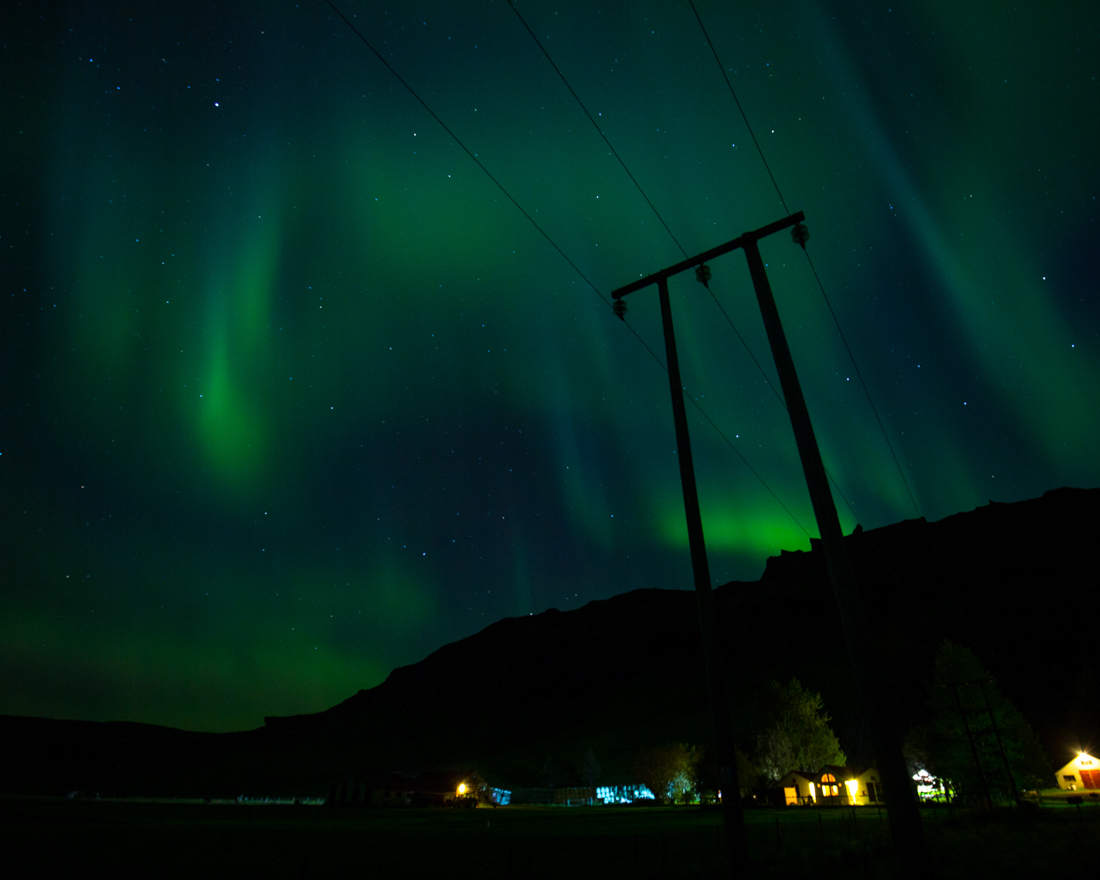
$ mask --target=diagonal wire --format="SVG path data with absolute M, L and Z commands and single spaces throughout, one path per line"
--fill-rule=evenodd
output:
M 400 75 L 355 26 L 330 0 L 324 0 L 359 38 L 364 44 L 446 132 L 452 139 L 486 175 L 547 241 L 597 294 L 610 309 L 612 304 L 583 272 L 550 237 L 548 234 L 491 173 L 477 157 L 454 133 L 409 84 Z
M 838 332 L 848 354 L 865 395 L 902 481 L 915 511 L 919 517 L 923 515 L 905 475 L 893 445 L 888 436 L 882 420 L 876 407 L 851 348 L 840 324 L 831 302 L 826 294 L 822 283 L 811 257 L 807 251 L 806 257 L 819 289 L 832 317 Z
M 562 72 L 555 63 L 542 43 L 534 33 L 516 7 L 513 0 L 508 0 L 509 4 L 519 20 L 555 71 L 618 162 L 677 246 L 686 259 L 688 254 L 668 225 L 612 145 L 599 125 L 585 106 Z
M 807 537 L 811 537 L 809 532 L 801 522 L 784 503 L 770 486 L 749 462 L 703 408 L 696 398 L 685 388 L 687 398 L 695 408 L 723 440 L 746 467 Z M 622 320 L 662 370 L 667 374 L 668 370 L 667 366 L 630 324 Z
M 689 392 L 688 398 L 698 411 L 719 435 L 747 468 L 764 487 L 779 505 L 807 536 L 811 537 L 809 532 L 755 469 L 751 466 L 747 460 L 737 449 L 729 438 L 716 424 L 696 400 Z M 667 372 L 667 367 L 661 363 L 662 368 Z
M 689 256 L 685 249 L 609 140 L 606 135 L 550 55 L 546 48 L 529 26 L 512 0 L 508 0 L 509 4 L 519 20 L 566 87 L 592 125 L 659 221 L 668 233 L 685 258 Z M 754 364 L 764 378 L 766 384 L 786 409 L 786 404 L 776 387 L 728 314 L 708 285 L 706 289 Z
M 397 72 L 340 10 L 329 0 L 325 1 L 349 28 L 379 60 L 474 162 L 521 213 L 609 308 L 613 306 L 607 298 L 534 219 L 490 172 L 482 162 L 477 158 L 408 83 Z M 688 398 L 706 420 L 801 530 L 809 536 L 808 531 L 780 499 L 759 473 L 754 469 L 719 428 L 694 397 L 689 393 Z M 666 374 L 667 366 L 641 336 L 636 329 L 624 320 L 624 324 Z
M 603 141 L 659 221 L 668 233 L 685 258 L 688 257 L 688 253 L 678 239 L 628 167 L 625 162 L 615 149 L 598 123 L 548 52 L 546 48 L 525 20 L 512 0 L 507 0 L 510 6 L 523 26 L 568 90 Z M 782 407 L 786 410 L 787 406 L 784 398 L 759 361 L 724 308 L 711 289 L 709 284 L 704 284 L 705 288 L 764 379 L 766 386 L 770 388 Z M 853 507 L 841 489 L 835 478 L 829 473 L 829 477 L 854 517 L 858 520 Z M 761 479 L 738 451 L 737 454 L 758 479 Z M 714 422 L 703 412 L 708 422 L 718 430 Z M 718 431 L 730 446 L 734 448 L 732 444 L 721 431 Z M 771 180 L 775 183 L 774 176 Z M 784 202 L 784 210 L 786 206 Z
M 716 61 L 753 142 L 773 184 L 786 215 L 791 213 L 782 194 L 749 121 L 726 73 L 725 68 L 718 56 L 713 43 L 709 37 L 693 1 L 687 0 L 697 20 L 709 47 Z
M 810 255 L 803 244 L 803 249 L 819 290 L 827 306 L 856 373 L 894 463 L 912 504 L 918 515 L 923 516 L 875 404 L 833 307 Z M 712 53 L 767 172 L 785 212 L 790 213 L 784 198 L 748 119 L 710 37 L 694 4 L 694 0 L 688 0 L 705 39 Z

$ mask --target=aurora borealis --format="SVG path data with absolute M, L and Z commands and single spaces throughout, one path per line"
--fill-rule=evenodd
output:
M 506 2 L 341 2 L 339 8 L 603 295 L 596 293 L 324 2 L 4 4 L 0 245 L 0 713 L 152 722 L 205 731 L 256 727 L 265 715 L 318 711 L 502 617 L 571 608 L 636 587 L 692 588 L 666 374 L 609 308 L 611 289 L 684 258 Z M 845 496 L 836 500 L 845 530 L 1028 498 L 1062 485 L 1100 486 L 1100 258 L 1096 206 L 1100 187 L 1100 8 L 1091 3 L 731 3 L 695 1 L 790 210 L 806 212 L 812 257 L 901 466 L 900 474 L 804 256 L 783 233 L 760 244 L 827 466 Z M 689 255 L 786 215 L 688 2 L 516 2 L 523 15 Z M 765 373 L 764 378 L 706 291 L 685 274 L 671 284 L 684 384 L 762 481 L 694 408 L 688 407 L 711 568 L 717 582 L 757 579 L 769 554 L 806 547 L 816 529 L 744 260 L 739 251 L 712 262 L 712 290 Z M 656 293 L 631 295 L 627 323 L 664 360 Z

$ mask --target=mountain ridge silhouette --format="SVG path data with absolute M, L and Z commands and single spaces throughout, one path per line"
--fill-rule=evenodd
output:
M 645 588 L 589 603 L 579 609 L 503 619 L 468 637 L 443 646 L 418 663 L 394 669 L 384 682 L 317 714 L 267 717 L 261 729 L 224 734 L 195 733 L 133 723 L 68 721 L 0 716 L 0 736 L 18 760 L 0 784 L 4 791 L 221 796 L 242 793 L 323 793 L 334 779 L 357 773 L 476 766 L 494 785 L 539 785 L 540 768 L 549 756 L 562 766 L 567 782 L 586 748 L 594 748 L 608 775 L 623 775 L 640 748 L 676 741 L 707 743 L 710 731 L 694 592 Z M 1062 752 L 1100 733 L 1089 684 L 1096 676 L 1086 640 L 1062 638 L 1055 615 L 1095 592 L 1095 525 L 1100 522 L 1100 489 L 1061 488 L 1027 501 L 990 504 L 934 522 L 910 520 L 846 536 L 870 619 L 894 675 L 896 708 L 903 727 L 920 719 L 934 651 L 944 637 L 971 648 L 1032 723 L 1057 764 Z M 809 690 L 820 692 L 844 748 L 855 761 L 869 760 L 844 639 L 818 540 L 810 548 L 770 557 L 759 581 L 726 583 L 714 592 L 728 666 L 736 736 L 747 749 L 755 739 L 756 708 L 768 681 L 798 677 Z

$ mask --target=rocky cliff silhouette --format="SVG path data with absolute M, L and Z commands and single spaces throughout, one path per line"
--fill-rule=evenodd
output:
M 609 774 L 625 771 L 640 748 L 675 741 L 706 742 L 710 734 L 694 593 L 643 588 L 576 609 L 502 620 L 467 638 L 445 646 L 418 663 L 394 670 L 386 681 L 318 714 L 267 718 L 261 729 L 231 734 L 198 734 L 151 726 L 0 717 L 0 730 L 11 767 L 0 782 L 3 791 L 58 793 L 77 790 L 107 794 L 207 795 L 323 793 L 333 779 L 361 772 L 476 766 L 495 786 L 539 785 L 539 771 L 548 755 L 565 769 L 591 746 Z M 920 718 L 934 650 L 943 637 L 972 648 L 1033 725 L 1054 759 L 1100 732 L 1092 686 L 1096 662 L 1087 622 L 1096 585 L 1095 532 L 1100 519 L 1100 491 L 1063 488 L 1026 502 L 991 504 L 932 523 L 916 519 L 847 536 L 871 623 L 889 652 L 882 659 L 894 672 L 897 711 L 904 726 Z M 855 761 L 868 758 L 843 637 L 821 551 L 815 540 L 810 552 L 787 552 L 769 559 L 760 581 L 727 583 L 716 591 L 739 739 L 749 744 L 755 733 L 755 707 L 766 681 L 796 676 L 810 689 L 821 692 L 843 745 Z

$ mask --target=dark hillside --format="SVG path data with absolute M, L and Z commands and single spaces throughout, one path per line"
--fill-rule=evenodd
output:
M 392 673 L 385 682 L 319 714 L 269 719 L 260 730 L 231 734 L 194 734 L 147 726 L 0 718 L 0 732 L 10 764 L 1 781 L 5 790 L 57 792 L 73 790 L 155 794 L 322 793 L 333 778 L 373 769 L 415 770 L 475 764 L 492 782 L 506 786 L 541 784 L 541 766 L 549 754 L 561 765 L 564 781 L 576 776 L 581 752 L 591 744 L 609 775 L 625 773 L 639 748 L 674 741 L 706 742 L 709 734 L 693 593 L 641 589 L 569 611 L 506 619 Z M 933 523 L 915 520 L 848 536 L 872 623 L 890 652 L 881 659 L 895 670 L 898 713 L 906 725 L 920 717 L 935 647 L 945 637 L 972 648 L 1039 732 L 1054 760 L 1068 747 L 1100 740 L 1092 686 L 1096 663 L 1086 620 L 1077 623 L 1071 609 L 1096 593 L 1094 534 L 1100 519 L 1100 490 L 1059 489 L 1031 501 L 987 506 Z M 764 683 L 793 676 L 821 694 L 851 759 L 867 759 L 845 647 L 821 552 L 816 548 L 770 558 L 760 582 L 726 584 L 717 593 L 739 738 L 748 745 L 755 734 L 754 705 Z

